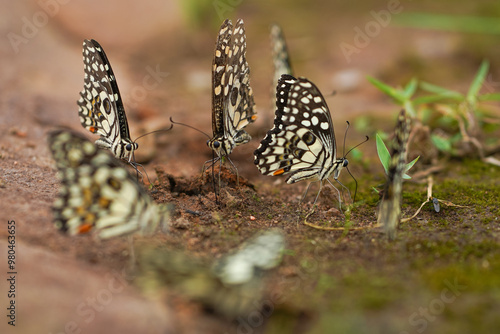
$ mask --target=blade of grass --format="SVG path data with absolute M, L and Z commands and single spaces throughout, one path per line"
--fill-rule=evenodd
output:
M 376 142 L 377 152 L 380 160 L 384 168 L 386 174 L 388 173 L 388 169 L 390 161 L 390 154 L 385 144 L 379 134 L 376 134 Z
M 405 169 L 403 176 L 403 179 L 411 179 L 411 178 L 407 173 L 414 165 L 418 160 L 420 156 L 419 156 L 410 162 L 406 164 Z
M 464 97 L 461 93 L 444 88 L 427 82 L 421 81 L 420 84 L 420 88 L 425 91 L 435 94 L 440 95 L 445 95 L 449 97 L 455 97 L 458 99 L 464 99 Z
M 418 81 L 416 78 L 412 78 L 409 83 L 408 83 L 404 89 L 403 93 L 405 98 L 408 99 L 409 99 L 412 97 L 416 90 L 418 86 Z
M 450 100 L 455 101 L 462 101 L 464 97 L 460 96 L 459 98 L 456 94 L 449 95 L 451 94 L 433 94 L 435 95 L 430 95 L 419 97 L 413 100 L 413 103 L 415 106 L 423 104 L 439 102 L 448 101 Z
M 402 92 L 378 80 L 372 77 L 368 76 L 367 78 L 369 82 L 373 84 L 374 86 L 380 90 L 400 103 L 403 103 L 404 99 Z
M 489 93 L 487 94 L 479 95 L 478 100 L 483 101 L 500 101 L 500 93 Z
M 477 72 L 466 96 L 466 100 L 471 104 L 475 104 L 476 100 L 477 100 L 477 96 L 482 86 L 488 72 L 489 67 L 489 63 L 487 60 L 483 60 L 478 71 Z

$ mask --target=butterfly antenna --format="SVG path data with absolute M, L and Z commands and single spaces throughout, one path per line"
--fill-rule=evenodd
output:
M 344 136 L 343 147 L 343 155 L 344 159 L 346 155 L 345 152 L 345 144 L 347 136 L 348 130 L 350 126 L 350 122 L 348 121 L 346 121 L 347 125 Z
M 366 136 L 365 140 L 353 147 L 343 156 L 345 157 L 354 149 L 358 147 L 363 144 L 369 140 L 369 136 Z
M 210 139 L 212 138 L 206 133 L 194 127 L 184 123 L 176 122 L 173 121 L 172 117 L 170 117 L 170 120 L 172 124 L 174 124 L 184 126 L 190 128 L 203 134 L 209 138 Z
M 171 130 L 173 128 L 173 124 L 172 123 L 168 129 L 161 129 L 152 131 L 142 135 L 138 137 L 134 140 L 134 143 L 139 139 L 147 135 L 154 134 L 152 133 L 165 132 Z

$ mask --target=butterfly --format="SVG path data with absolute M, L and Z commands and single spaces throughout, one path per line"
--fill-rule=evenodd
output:
M 246 58 L 246 38 L 243 20 L 238 19 L 233 31 L 232 21 L 226 19 L 220 29 L 215 48 L 212 70 L 212 123 L 213 137 L 207 141 L 207 144 L 218 157 L 206 162 L 213 164 L 230 154 L 235 147 L 246 143 L 251 140 L 251 136 L 244 130 L 247 125 L 255 121 L 257 117 L 254 109 L 255 105 L 252 90 L 250 86 L 250 70 Z
M 276 86 L 282 74 L 286 74 L 293 75 L 293 71 L 291 65 L 286 41 L 283 33 L 281 27 L 277 24 L 273 24 L 271 27 L 271 31 L 270 35 L 272 55 L 273 59 L 274 70 L 273 87 Z
M 312 82 L 305 78 L 296 78 L 290 75 L 283 74 L 278 82 L 276 96 L 276 107 L 274 125 L 261 142 L 254 154 L 254 163 L 262 174 L 274 176 L 279 175 L 289 175 L 286 181 L 289 184 L 308 179 L 313 179 L 320 182 L 320 189 L 316 198 L 317 201 L 324 180 L 336 189 L 328 178 L 332 175 L 337 182 L 341 169 L 348 166 L 348 161 L 345 157 L 337 158 L 336 144 L 333 125 L 328 107 L 325 100 L 319 90 Z
M 71 235 L 75 235 L 95 231 L 98 237 L 102 239 L 139 232 L 143 234 L 151 234 L 159 226 L 166 229 L 169 219 L 169 207 L 165 205 L 156 205 L 143 188 L 129 173 L 120 162 L 110 155 L 109 151 L 99 148 L 80 134 L 62 130 L 57 130 L 49 134 L 49 148 L 56 163 L 62 183 L 58 197 L 55 201 L 52 209 L 54 216 L 55 226 L 62 231 Z
M 378 212 L 378 224 L 384 227 L 385 232 L 391 240 L 395 238 L 396 230 L 400 220 L 402 195 L 403 175 L 405 171 L 407 155 L 406 147 L 408 142 L 410 127 L 410 119 L 406 114 L 404 109 L 399 114 L 395 130 L 395 137 L 391 152 L 391 158 L 388 169 L 387 178 Z
M 79 109 L 79 115 L 82 126 L 91 132 L 99 134 L 101 136 L 95 143 L 98 147 L 111 150 L 115 157 L 119 159 L 125 159 L 130 163 L 133 157 L 133 153 L 138 148 L 138 144 L 131 140 L 127 119 L 118 86 L 112 68 L 104 51 L 98 42 L 94 40 L 84 40 L 83 45 L 83 56 L 85 77 L 84 78 L 84 87 L 80 94 L 80 98 L 77 102 Z
M 172 290 L 198 302 L 215 311 L 230 318 L 247 315 L 259 307 L 262 294 L 262 279 L 265 272 L 276 267 L 281 261 L 284 245 L 284 236 L 280 231 L 272 229 L 255 235 L 242 244 L 239 248 L 228 253 L 210 264 L 202 260 L 193 258 L 184 252 L 154 247 L 147 247 L 140 250 L 139 277 L 135 280 L 138 285 L 152 294 L 158 295 L 157 289 L 164 285 L 170 286 Z

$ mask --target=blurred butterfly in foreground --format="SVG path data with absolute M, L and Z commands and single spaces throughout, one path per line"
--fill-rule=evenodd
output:
M 83 45 L 83 56 L 85 77 L 84 78 L 84 87 L 80 94 L 80 98 L 77 102 L 79 109 L 80 121 L 83 127 L 93 133 L 97 133 L 101 136 L 95 143 L 98 147 L 110 150 L 117 159 L 124 159 L 131 163 L 135 151 L 138 147 L 137 143 L 131 140 L 127 119 L 118 86 L 112 68 L 104 51 L 98 42 L 94 40 L 84 40 Z
M 229 318 L 246 315 L 259 308 L 262 292 L 262 281 L 264 272 L 277 266 L 281 261 L 282 253 L 284 249 L 284 238 L 281 232 L 277 230 L 269 230 L 254 236 L 244 243 L 240 248 L 225 255 L 210 265 L 201 260 L 194 259 L 182 252 L 148 247 L 140 251 L 139 261 L 140 273 L 135 283 L 154 296 L 158 294 L 158 289 L 165 285 L 169 286 L 174 291 L 201 303 L 207 307 Z
M 71 235 L 75 235 L 93 231 L 102 239 L 136 233 L 151 234 L 160 226 L 165 230 L 169 220 L 169 206 L 155 204 L 145 190 L 129 173 L 120 161 L 111 156 L 107 150 L 100 149 L 81 135 L 73 132 L 58 130 L 49 134 L 49 147 L 58 169 L 60 178 L 62 183 L 58 197 L 53 206 L 53 212 L 56 227 L 62 231 Z
M 250 141 L 251 137 L 244 129 L 248 124 L 254 122 L 257 118 L 254 108 L 255 103 L 250 85 L 250 70 L 246 58 L 246 36 L 243 21 L 239 18 L 233 31 L 231 20 L 225 20 L 220 29 L 215 48 L 212 71 L 212 123 L 213 137 L 206 142 L 217 156 L 205 163 L 213 166 L 218 160 L 222 164 L 223 157 L 228 157 L 234 148 Z M 229 158 L 229 161 L 238 174 L 236 168 Z M 220 170 L 219 172 L 219 187 L 220 185 Z
M 380 203 L 378 213 L 378 224 L 384 227 L 385 232 L 391 240 L 395 238 L 396 230 L 400 220 L 401 212 L 402 191 L 403 181 L 403 176 L 406 170 L 407 150 L 407 146 L 410 129 L 410 118 L 406 116 L 405 110 L 402 110 L 399 115 L 395 131 L 395 137 L 391 152 L 391 158 L 387 174 L 387 180 L 383 192 L 382 200 Z
M 344 187 L 338 180 L 339 175 L 343 167 L 348 167 L 348 160 L 344 157 L 350 152 L 338 159 L 333 125 L 328 107 L 324 98 L 317 87 L 306 78 L 295 78 L 291 75 L 283 74 L 279 80 L 276 95 L 276 108 L 274 126 L 267 134 L 254 154 L 254 163 L 262 174 L 271 176 L 282 175 L 289 175 L 286 181 L 289 184 L 308 179 L 315 181 L 320 181 L 320 187 L 314 203 L 315 205 L 325 180 L 335 189 L 338 190 L 329 179 L 332 174 L 335 181 Z

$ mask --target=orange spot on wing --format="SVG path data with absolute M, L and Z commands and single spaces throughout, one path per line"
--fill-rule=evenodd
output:
M 80 234 L 88 233 L 92 228 L 93 227 L 92 224 L 84 224 L 79 227 L 78 232 Z
M 95 127 L 89 127 L 89 131 L 93 132 L 91 133 L 96 133 L 97 132 L 97 128 Z
M 251 118 L 252 121 L 255 121 L 256 120 L 258 116 L 256 115 L 252 115 Z
M 278 170 L 276 170 L 273 174 L 273 176 L 279 175 L 284 173 L 284 169 L 282 168 Z

